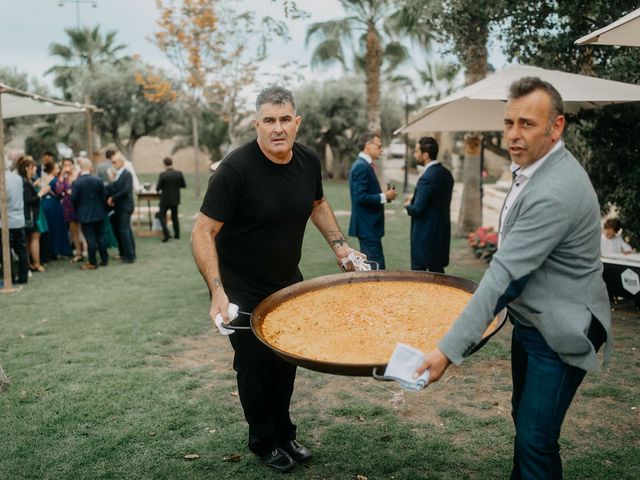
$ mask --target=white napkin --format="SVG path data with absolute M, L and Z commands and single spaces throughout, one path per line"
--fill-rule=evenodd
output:
M 234 333 L 234 330 L 230 329 L 224 327 L 222 316 L 219 312 L 215 317 L 214 322 L 217 327 L 222 335 L 230 335 Z M 238 305 L 229 302 L 228 308 L 228 312 L 229 320 L 231 321 L 237 318 L 239 309 Z
M 346 266 L 350 261 L 354 266 L 355 271 L 371 271 L 371 265 L 367 262 L 365 257 L 358 255 L 353 251 L 349 253 L 347 258 L 342 260 L 343 266 Z
M 394 350 L 386 368 L 384 376 L 391 379 L 398 381 L 401 387 L 406 389 L 415 391 L 420 390 L 426 387 L 429 381 L 429 371 L 427 370 L 417 379 L 413 379 L 413 374 L 424 361 L 425 358 L 423 352 L 406 344 L 398 343 Z

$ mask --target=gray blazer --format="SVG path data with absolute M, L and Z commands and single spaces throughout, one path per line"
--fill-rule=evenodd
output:
M 476 292 L 460 316 L 439 343 L 439 348 L 453 363 L 460 364 L 462 360 L 480 340 L 484 331 L 493 318 L 502 308 L 507 307 L 511 316 L 537 328 L 550 346 L 565 363 L 587 370 L 597 370 L 598 366 L 595 350 L 586 335 L 593 316 L 598 319 L 607 332 L 607 341 L 604 360 L 608 361 L 612 345 L 610 307 L 606 288 L 602 276 L 603 268 L 600 258 L 600 210 L 596 194 L 586 173 L 571 153 L 562 147 L 548 158 L 529 180 L 525 188 L 517 198 L 504 221 L 502 242 Z

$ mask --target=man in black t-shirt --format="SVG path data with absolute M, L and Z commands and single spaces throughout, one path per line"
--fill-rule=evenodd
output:
M 257 139 L 235 150 L 224 159 L 212 177 L 192 233 L 192 247 L 196 263 L 211 292 L 210 316 L 213 321 L 219 312 L 227 324 L 229 302 L 239 305 L 241 311 L 252 311 L 260 301 L 276 291 L 303 280 L 298 267 L 306 224 L 309 218 L 324 236 L 341 266 L 345 260 L 347 269 L 354 268 L 346 259 L 353 250 L 348 245 L 323 192 L 320 161 L 314 151 L 294 141 L 302 118 L 296 115 L 294 99 L 290 91 L 280 87 L 270 87 L 260 93 L 256 101 L 256 121 Z M 238 331 L 229 337 L 235 352 L 233 367 L 237 373 L 238 390 L 245 417 L 249 425 L 249 448 L 270 467 L 285 472 L 311 457 L 310 452 L 296 441 L 296 427 L 290 419 L 289 407 L 294 385 L 296 367 L 277 356 L 249 331 Z

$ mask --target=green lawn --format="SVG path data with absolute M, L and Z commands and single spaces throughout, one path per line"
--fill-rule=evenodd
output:
M 238 401 L 228 341 L 215 333 L 207 316 L 208 294 L 191 258 L 188 236 L 198 204 L 188 189 L 181 208 L 183 239 L 163 244 L 157 238 L 137 238 L 139 261 L 133 265 L 113 264 L 89 273 L 64 260 L 49 263 L 47 273 L 34 275 L 21 293 L 0 296 L 0 362 L 13 383 L 0 396 L 0 479 L 264 479 L 282 477 L 263 468 L 246 448 L 246 427 Z M 373 479 L 470 479 L 507 478 L 510 467 L 513 430 L 509 415 L 509 337 L 507 329 L 460 368 L 451 368 L 444 380 L 419 393 L 405 393 L 396 386 L 360 377 L 339 377 L 300 369 L 292 410 L 301 441 L 311 447 L 316 456 L 309 465 L 296 468 L 288 478 L 309 479 L 350 479 L 360 475 Z M 640 479 L 640 442 L 638 404 L 640 315 L 630 310 L 616 311 L 617 350 L 608 370 L 588 376 L 571 409 L 562 440 L 566 479 Z M 384 246 L 389 268 L 406 269 L 409 265 L 408 218 L 398 204 L 390 205 Z M 334 258 L 316 230 L 311 225 L 306 236 L 301 267 L 306 278 L 338 272 Z M 452 264 L 446 272 L 478 280 L 486 266 L 474 258 L 463 240 L 453 240 Z M 349 210 L 348 189 L 344 182 L 326 183 L 326 195 L 337 211 Z M 348 217 L 340 215 L 338 220 L 346 233 Z M 197 460 L 184 459 L 188 454 L 198 454 Z

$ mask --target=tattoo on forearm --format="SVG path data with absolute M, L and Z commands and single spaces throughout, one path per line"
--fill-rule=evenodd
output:
M 330 245 L 335 248 L 336 247 L 342 247 L 346 242 L 345 238 L 341 236 L 340 237 L 336 239 L 332 239 L 330 242 Z
M 215 277 L 213 280 L 213 283 L 216 288 L 222 288 L 222 283 L 219 277 Z

